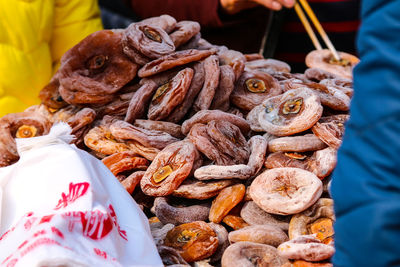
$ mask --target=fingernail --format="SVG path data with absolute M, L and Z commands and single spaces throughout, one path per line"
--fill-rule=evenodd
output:
M 280 10 L 282 7 L 283 6 L 279 3 L 275 1 L 273 1 L 272 4 L 272 8 L 275 10 Z
M 292 7 L 294 4 L 294 0 L 284 0 L 284 5 L 287 7 Z

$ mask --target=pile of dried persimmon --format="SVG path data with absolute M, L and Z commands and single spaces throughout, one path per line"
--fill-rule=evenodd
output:
M 42 104 L 28 108 L 25 112 L 6 115 L 0 119 L 0 166 L 7 166 L 19 160 L 14 139 L 46 134 L 53 123 L 63 121 L 68 123 L 76 136 L 75 144 L 101 159 L 143 209 L 149 220 L 153 236 L 165 265 L 184 266 L 191 264 L 195 266 L 331 266 L 329 260 L 334 253 L 332 225 L 334 221 L 333 203 L 326 188 L 336 163 L 336 152 L 341 143 L 352 94 L 351 66 L 344 64 L 331 66 L 329 54 L 313 52 L 307 60 L 309 68 L 302 74 L 292 74 L 288 64 L 254 54 L 246 55 L 223 46 L 212 45 L 201 37 L 199 23 L 191 21 L 177 21 L 168 14 L 134 23 L 125 29 L 99 31 L 88 36 L 63 56 L 60 69 L 40 94 Z

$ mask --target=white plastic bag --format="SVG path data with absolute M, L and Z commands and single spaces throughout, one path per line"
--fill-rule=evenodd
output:
M 69 126 L 65 124 L 58 124 L 51 129 L 49 135 L 25 139 L 16 139 L 20 158 L 18 162 L 0 170 L 0 266 L 104 266 L 163 266 L 162 262 L 153 241 L 146 217 L 132 198 L 103 163 L 86 152 L 68 144 L 72 139 Z

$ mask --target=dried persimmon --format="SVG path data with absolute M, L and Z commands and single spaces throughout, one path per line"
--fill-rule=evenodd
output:
M 292 136 L 276 138 L 268 142 L 268 152 L 276 152 L 280 151 L 285 152 L 299 152 L 314 151 L 326 148 L 326 144 L 313 134 L 308 134 L 301 136 Z
M 333 236 L 334 232 L 332 224 L 335 220 L 333 205 L 333 200 L 328 198 L 320 198 L 315 204 L 306 210 L 301 213 L 292 216 L 289 226 L 289 231 L 288 231 L 290 239 L 292 239 L 302 235 L 312 234 L 316 234 L 316 237 L 322 242 L 329 237 Z
M 163 56 L 144 65 L 138 72 L 138 76 L 142 78 L 151 76 L 164 71 L 196 61 L 201 60 L 215 53 L 215 50 L 199 50 L 191 49 L 189 50 L 179 51 Z
M 252 110 L 255 106 L 259 105 L 267 98 L 281 94 L 282 90 L 278 82 L 274 77 L 267 73 L 255 70 L 253 71 L 245 71 L 240 77 L 236 84 L 235 88 L 232 93 L 230 97 L 232 103 L 241 109 L 248 111 Z
M 2 167 L 10 165 L 17 161 L 19 158 L 16 145 L 14 138 L 27 138 L 44 135 L 48 133 L 52 125 L 50 121 L 45 117 L 38 113 L 34 112 L 24 111 L 26 112 L 14 113 L 10 113 L 0 118 L 0 167 Z
M 195 146 L 188 140 L 176 142 L 167 146 L 160 152 L 159 152 L 150 165 L 141 181 L 141 187 L 143 192 L 148 195 L 155 196 L 163 196 L 171 194 L 189 175 L 192 170 L 194 162 L 200 157 L 200 155 Z
M 176 74 L 171 80 L 162 85 L 158 87 L 150 103 L 148 110 L 148 118 L 152 120 L 162 120 L 168 117 L 169 114 L 182 102 L 186 95 L 189 89 L 194 72 L 192 68 L 186 68 Z
M 155 214 L 163 224 L 171 223 L 175 225 L 197 221 L 203 221 L 207 220 L 210 208 L 208 204 L 204 203 L 202 204 L 186 205 L 182 205 L 182 201 L 180 201 L 179 205 L 173 205 L 173 203 L 169 203 L 168 199 L 164 197 L 157 197 L 154 202 L 154 206 Z
M 289 240 L 285 232 L 280 228 L 276 226 L 267 224 L 261 225 L 255 225 L 247 226 L 243 228 L 233 231 L 229 233 L 229 241 L 232 243 L 247 241 L 252 242 L 270 245 L 276 247 L 285 242 Z
M 343 136 L 345 128 L 344 126 L 346 122 L 349 118 L 349 115 L 345 114 L 340 114 L 338 115 L 334 115 L 326 117 L 322 117 L 312 128 L 313 133 L 325 143 L 330 146 L 336 149 L 340 147 L 342 141 L 341 140 Z
M 288 221 L 285 217 L 268 213 L 262 209 L 253 201 L 247 201 L 243 206 L 240 212 L 240 216 L 248 223 L 251 225 L 261 225 L 265 224 L 272 225 L 278 227 L 283 230 L 287 231 L 289 229 L 289 225 Z
M 319 241 L 314 235 L 303 235 L 281 244 L 277 249 L 280 256 L 290 259 L 300 259 L 308 261 L 320 261 L 331 258 L 336 250 L 333 246 L 324 244 Z
M 216 234 L 211 228 L 208 224 L 202 221 L 197 221 L 190 223 L 182 224 L 174 228 L 168 232 L 164 242 L 165 245 L 175 248 L 180 254 L 187 262 L 191 262 L 207 258 L 213 254 L 216 250 L 218 246 L 218 239 Z
M 176 25 L 174 31 L 170 33 L 170 37 L 175 46 L 175 47 L 179 47 L 183 44 L 187 43 L 191 38 L 197 35 L 200 31 L 200 25 L 198 22 L 192 21 L 179 21 Z
M 154 130 L 148 130 L 138 127 L 134 126 L 127 122 L 120 120 L 116 120 L 111 124 L 109 128 L 112 135 L 117 138 L 123 140 L 134 140 L 142 144 L 147 147 L 150 147 L 159 149 L 163 149 L 168 145 L 180 140 L 165 132 Z
M 290 90 L 281 95 L 269 98 L 261 104 L 266 107 L 259 115 L 258 120 L 262 128 L 268 133 L 279 136 L 286 136 L 305 131 L 313 126 L 318 120 L 321 117 L 323 109 L 320 102 L 318 95 L 308 88 L 307 87 Z
M 199 181 L 196 179 L 188 178 L 171 194 L 178 197 L 182 197 L 190 199 L 200 199 L 198 200 L 207 199 L 213 197 L 219 193 L 223 189 L 235 183 L 235 181 L 230 179 L 224 180 L 212 181 L 214 180 L 208 181 Z
M 210 222 L 218 223 L 222 221 L 222 220 L 229 212 L 232 209 L 243 199 L 245 192 L 245 186 L 242 184 L 237 184 L 223 189 L 214 200 L 211 207 L 209 217 Z
M 114 94 L 135 77 L 138 69 L 138 65 L 130 61 L 122 51 L 122 47 L 121 43 L 122 37 L 122 31 L 102 30 L 91 34 L 65 53 L 61 60 L 61 65 L 59 71 L 59 80 L 60 84 L 59 91 L 62 97 L 67 103 L 76 105 L 83 104 L 105 104 L 111 102 L 114 98 Z
M 286 258 L 279 256 L 276 248 L 269 245 L 251 242 L 245 241 L 232 244 L 226 249 L 222 257 L 221 262 L 221 267 L 249 267 L 260 266 L 279 267 L 286 266 L 289 262 Z
M 310 68 L 318 68 L 334 74 L 344 78 L 351 79 L 353 78 L 352 72 L 354 67 L 358 64 L 359 60 L 358 58 L 350 54 L 342 52 L 337 52 L 341 60 L 336 60 L 329 49 L 324 49 L 322 50 L 315 50 L 307 54 L 305 61 L 306 65 Z
M 219 83 L 220 75 L 220 70 L 218 57 L 214 55 L 211 55 L 204 60 L 205 79 L 203 86 L 198 95 L 193 105 L 194 112 L 201 110 L 208 110 L 211 105 L 217 88 Z
M 239 116 L 218 110 L 201 110 L 189 119 L 182 123 L 182 134 L 188 134 L 192 126 L 197 123 L 202 123 L 204 124 L 210 121 L 214 120 L 227 121 L 239 127 L 243 134 L 243 135 L 247 135 L 250 130 L 250 125 L 246 120 Z
M 222 221 L 224 223 L 230 227 L 235 230 L 238 230 L 245 227 L 249 226 L 250 225 L 241 218 L 241 217 L 233 215 L 229 215 L 229 214 L 225 216 Z
M 270 213 L 282 215 L 294 214 L 303 211 L 315 203 L 322 194 L 322 182 L 316 175 L 308 171 L 296 168 L 276 168 L 264 171 L 264 172 L 255 178 L 250 187 L 250 194 L 255 203 L 264 210 Z
M 174 44 L 169 36 L 162 28 L 145 23 L 141 22 L 136 23 L 132 23 L 125 29 L 124 34 L 122 41 L 123 50 L 126 55 L 132 60 L 139 65 L 143 65 L 149 61 L 171 53 L 175 51 L 175 47 Z

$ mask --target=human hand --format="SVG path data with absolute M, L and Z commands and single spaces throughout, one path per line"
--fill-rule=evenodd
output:
M 255 7 L 259 5 L 265 6 L 266 7 L 272 10 L 279 10 L 283 7 L 290 8 L 294 6 L 295 2 L 295 0 L 220 0 L 220 3 L 223 10 L 228 14 L 232 15 L 237 13 L 243 10 Z

